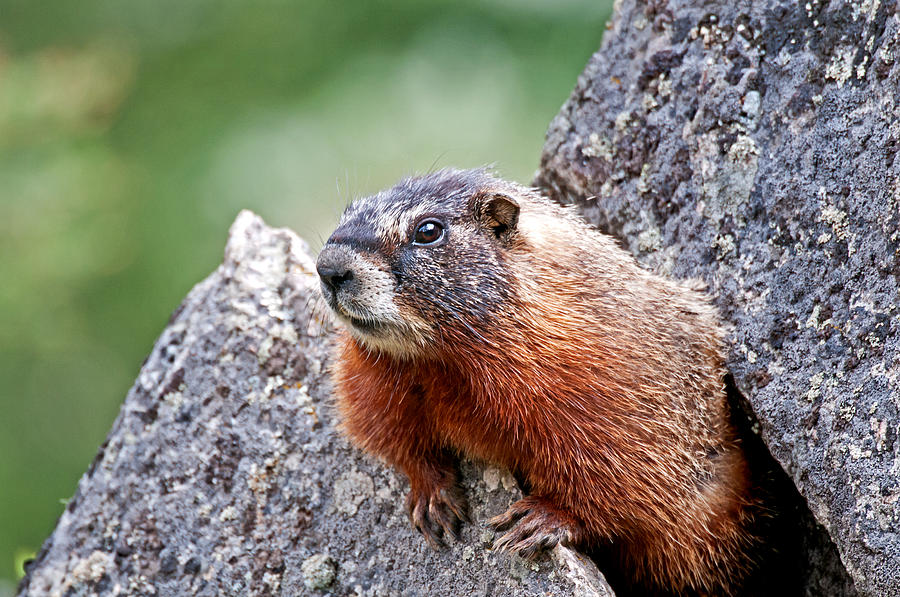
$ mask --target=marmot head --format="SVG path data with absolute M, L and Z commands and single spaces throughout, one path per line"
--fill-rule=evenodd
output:
M 477 342 L 479 335 L 504 308 L 512 288 L 504 269 L 504 253 L 516 245 L 520 203 L 533 193 L 526 188 L 494 178 L 485 170 L 443 170 L 426 176 L 404 179 L 391 189 L 353 202 L 344 212 L 337 227 L 321 251 L 317 263 L 323 297 L 356 340 L 369 349 L 401 357 L 421 355 L 447 341 L 466 337 Z

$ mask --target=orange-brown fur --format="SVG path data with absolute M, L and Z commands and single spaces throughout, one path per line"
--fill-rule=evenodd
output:
M 690 594 L 730 594 L 751 566 L 746 554 L 755 540 L 748 529 L 755 512 L 747 466 L 730 423 L 724 390 L 721 330 L 714 310 L 697 290 L 644 271 L 609 238 L 593 230 L 575 216 L 524 188 L 491 179 L 496 184 L 483 192 L 501 192 L 514 198 L 522 210 L 516 229 L 502 248 L 502 268 L 494 273 L 515 289 L 489 326 L 450 318 L 436 323 L 436 337 L 423 349 L 400 355 L 366 345 L 345 331 L 339 336 L 334 375 L 344 430 L 362 447 L 404 470 L 410 481 L 409 507 L 413 521 L 431 539 L 464 516 L 464 503 L 456 491 L 455 454 L 499 464 L 523 476 L 530 494 L 491 522 L 506 534 L 498 543 L 526 556 L 560 541 L 608 553 L 629 584 L 642 590 Z M 408 297 L 397 296 L 400 312 L 424 314 Z M 459 232 L 454 240 L 462 243 L 473 232 Z

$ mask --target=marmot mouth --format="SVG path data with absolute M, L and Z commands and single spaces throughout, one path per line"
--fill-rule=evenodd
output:
M 376 321 L 360 319 L 349 315 L 343 316 L 348 320 L 353 327 L 363 332 L 372 333 L 379 331 L 384 327 L 384 324 Z
M 343 305 L 337 303 L 331 306 L 340 318 L 351 325 L 355 329 L 361 332 L 369 334 L 374 334 L 383 329 L 387 325 L 378 321 L 366 318 L 362 318 L 350 313 Z

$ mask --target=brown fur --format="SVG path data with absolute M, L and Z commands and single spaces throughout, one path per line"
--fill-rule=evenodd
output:
M 560 542 L 606 553 L 628 584 L 650 592 L 717 595 L 732 593 L 752 566 L 746 554 L 755 540 L 748 529 L 756 510 L 744 457 L 729 420 L 723 381 L 722 331 L 714 310 L 697 290 L 646 272 L 609 238 L 590 228 L 579 217 L 526 189 L 477 172 L 444 171 L 422 179 L 412 179 L 349 210 L 328 246 L 361 234 L 354 208 L 383 228 L 372 247 L 359 249 L 376 269 L 397 273 L 397 288 L 388 296 L 398 313 L 425 337 L 381 343 L 356 330 L 339 336 L 334 378 L 343 428 L 362 448 L 403 469 L 410 481 L 408 504 L 412 521 L 434 545 L 465 516 L 465 503 L 456 487 L 455 453 L 496 463 L 522 475 L 530 493 L 490 523 L 503 534 L 495 545 L 529 557 Z M 449 215 L 447 249 L 406 251 L 411 223 L 400 223 L 388 238 L 378 214 L 396 213 L 419 192 L 418 212 Z M 477 274 L 478 284 L 465 283 Z

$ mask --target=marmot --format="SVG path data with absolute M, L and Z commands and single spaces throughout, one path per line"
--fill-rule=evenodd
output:
M 729 418 L 724 381 L 722 329 L 714 309 L 697 289 L 645 271 L 612 239 L 589 226 L 571 210 L 555 204 L 531 189 L 493 177 L 487 170 L 447 170 L 403 180 L 389 190 L 350 203 L 316 261 L 323 295 L 346 329 L 339 334 L 333 374 L 342 427 L 358 445 L 403 470 L 409 478 L 408 510 L 413 525 L 436 547 L 465 516 L 465 501 L 457 487 L 456 457 L 465 456 L 505 466 L 522 479 L 528 495 L 489 522 L 501 535 L 494 546 L 528 557 L 561 543 L 605 554 L 631 588 L 648 593 L 728 595 L 753 566 L 749 553 L 756 540 L 750 527 L 758 508 L 744 455 Z

